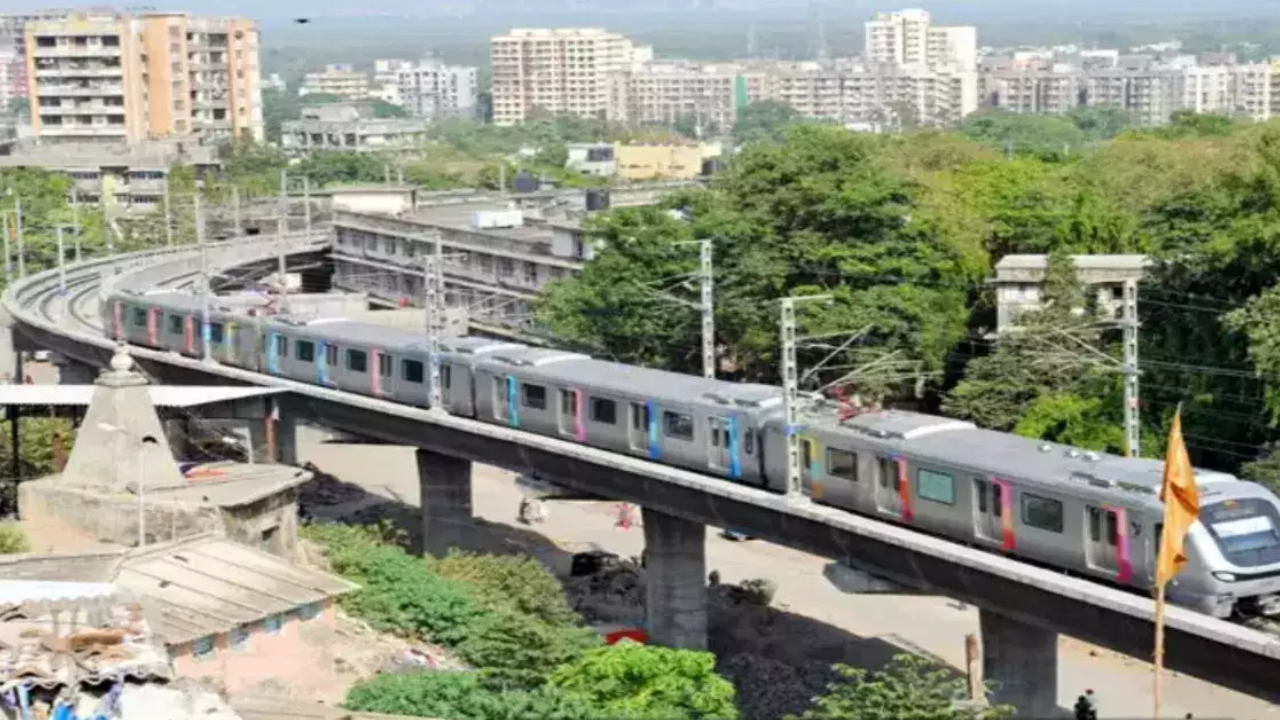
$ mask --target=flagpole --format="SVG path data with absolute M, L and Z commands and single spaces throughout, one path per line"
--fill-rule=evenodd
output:
M 1157 587 L 1155 629 L 1154 669 L 1153 676 L 1153 720 L 1159 720 L 1161 713 L 1162 689 L 1162 676 L 1164 657 L 1165 583 L 1160 582 Z

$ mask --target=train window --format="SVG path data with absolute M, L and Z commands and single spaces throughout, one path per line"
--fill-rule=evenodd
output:
M 338 347 L 333 345 L 328 345 L 325 350 L 326 358 L 326 365 L 330 367 L 338 367 Z
M 1062 533 L 1064 528 L 1063 517 L 1063 506 L 1060 501 L 1029 494 L 1023 494 L 1022 501 L 1022 522 L 1031 527 L 1051 532 Z
M 304 362 L 313 362 L 315 359 L 315 348 L 313 342 L 299 340 L 295 345 L 295 353 L 298 360 Z
M 390 355 L 380 354 L 378 355 L 379 375 L 382 377 L 392 377 L 393 359 Z
M 1107 539 L 1108 544 L 1112 546 L 1118 546 L 1118 525 L 1116 513 L 1108 511 L 1105 516 Z
M 276 335 L 275 338 L 275 350 L 278 357 L 288 357 L 288 340 L 284 336 Z
M 1003 498 L 1004 486 L 992 483 L 992 504 L 991 511 L 993 515 L 1003 515 Z
M 210 332 L 211 342 L 216 344 L 224 342 L 224 326 L 220 323 L 210 323 Z
M 917 494 L 922 498 L 944 504 L 955 505 L 955 485 L 953 477 L 949 474 L 923 469 L 919 469 L 917 473 Z
M 546 387 L 539 385 L 524 384 L 522 387 L 523 406 L 529 408 L 540 410 L 546 410 L 547 406 Z
M 709 444 L 713 447 L 721 447 L 721 437 L 720 420 L 717 418 L 710 418 L 708 422 L 709 428 Z
M 133 322 L 136 327 L 145 327 L 147 324 L 147 310 L 140 308 L 135 308 L 133 312 Z
M 1101 511 L 1095 507 L 1087 507 L 1089 537 L 1092 542 L 1099 542 L 1101 538 Z
M 743 440 L 744 452 L 747 454 L 753 454 L 755 449 L 755 430 L 749 429 L 744 434 L 744 442 Z
M 348 349 L 346 355 L 347 369 L 353 372 L 363 373 L 367 371 L 367 354 L 363 351 L 352 349 Z
M 407 382 L 418 384 L 422 384 L 425 379 L 425 373 L 424 364 L 420 361 L 408 359 L 402 360 L 402 378 Z
M 593 397 L 590 401 L 590 419 L 594 422 L 611 425 L 616 425 L 616 405 L 615 401 L 607 399 Z
M 827 475 L 852 481 L 857 481 L 857 459 L 854 453 L 830 447 L 827 451 Z
M 977 507 L 978 513 L 983 514 L 987 513 L 988 507 L 988 485 L 987 481 L 981 479 L 975 478 L 973 482 L 974 492 L 977 498 Z
M 694 425 L 692 416 L 666 411 L 663 415 L 664 434 L 669 437 L 686 441 L 692 441 L 694 436 Z
M 440 373 L 441 385 L 443 389 L 451 389 L 451 365 L 447 364 L 442 364 L 440 368 Z
M 801 439 L 801 448 L 802 458 L 801 462 L 802 468 L 807 469 L 812 466 L 813 441 L 806 439 Z
M 650 421 L 650 413 L 648 405 L 641 405 L 633 403 L 631 416 L 633 429 L 638 430 L 646 430 Z
M 173 334 L 179 334 L 183 333 L 183 317 L 176 315 L 169 315 L 168 318 L 169 332 Z
M 892 487 L 894 491 L 898 491 L 900 487 L 900 481 L 898 464 L 894 459 L 881 457 L 877 459 L 877 467 L 879 475 L 879 483 L 881 487 L 886 488 Z

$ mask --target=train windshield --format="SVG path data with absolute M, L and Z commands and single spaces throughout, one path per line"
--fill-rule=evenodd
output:
M 1214 537 L 1219 547 L 1229 561 L 1239 566 L 1256 566 L 1280 562 L 1280 518 L 1272 504 L 1262 499 L 1228 500 L 1202 508 L 1200 520 Z

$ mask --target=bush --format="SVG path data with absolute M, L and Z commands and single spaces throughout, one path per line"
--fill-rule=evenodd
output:
M 533 691 L 495 691 L 488 688 L 476 673 L 416 673 L 380 675 L 351 689 L 344 705 L 352 711 L 408 715 L 456 720 L 590 720 L 596 716 L 585 699 L 552 687 L 546 687 Z
M 24 531 L 15 523 L 0 523 L 0 555 L 25 553 L 30 551 L 30 543 Z
M 551 685 L 569 693 L 586 697 L 598 711 L 596 716 L 632 720 L 734 720 L 737 716 L 734 686 L 715 673 L 715 658 L 711 653 L 647 646 L 624 640 L 616 645 L 592 650 L 575 662 L 559 668 L 551 677 Z
M 429 567 L 441 576 L 462 583 L 473 590 L 478 601 L 489 607 L 507 607 L 551 625 L 577 626 L 581 624 L 580 616 L 565 602 L 563 590 L 556 578 L 537 560 L 527 557 L 476 555 L 452 551 L 445 558 L 428 561 Z
M 1014 709 L 1004 705 L 981 709 L 966 708 L 961 701 L 967 697 L 967 682 L 950 670 L 927 659 L 907 654 L 896 655 L 883 670 L 870 675 L 862 670 L 839 664 L 833 667 L 843 679 L 829 686 L 827 694 L 814 699 L 814 705 L 800 716 L 789 720 L 896 720 L 907 718 L 926 720 L 992 720 L 1008 717 Z

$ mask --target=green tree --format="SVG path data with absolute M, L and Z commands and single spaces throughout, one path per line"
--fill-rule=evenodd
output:
M 1243 465 L 1241 469 L 1241 475 L 1245 478 L 1263 485 L 1275 493 L 1280 494 L 1280 444 L 1270 443 L 1261 450 L 1258 459 Z
M 444 720 L 526 720 L 533 718 L 552 720 L 589 720 L 598 716 L 586 698 L 562 692 L 552 686 L 529 691 L 501 691 L 492 689 L 475 673 L 430 673 L 382 674 L 351 688 L 343 705 L 352 711 L 416 716 Z
M 730 683 L 715 673 L 715 657 L 709 653 L 647 646 L 624 640 L 617 645 L 596 649 L 556 671 L 550 681 L 552 686 L 564 692 L 588 698 L 598 716 L 623 720 L 736 720 L 735 690 Z
M 814 699 L 814 705 L 794 720 L 989 720 L 1010 716 L 1014 708 L 1003 706 L 978 709 L 966 706 L 967 682 L 952 671 L 924 658 L 906 654 L 896 656 L 885 669 L 872 673 L 842 665 L 834 666 L 842 679 L 830 685 L 826 694 Z
M 960 125 L 960 131 L 975 140 L 998 145 L 1015 153 L 1028 154 L 1049 158 L 1057 158 L 1068 154 L 1081 152 L 1089 139 L 1080 127 L 1070 119 L 1062 117 L 1013 113 L 1001 110 L 983 110 L 969 116 Z
M 19 525 L 9 522 L 0 522 L 0 555 L 25 553 L 31 550 L 29 539 Z
M 801 121 L 800 115 L 794 108 L 787 104 L 775 101 L 762 101 L 749 104 L 739 110 L 733 129 L 733 136 L 736 144 L 743 145 L 754 142 L 769 141 L 777 142 L 782 140 L 784 128 Z

